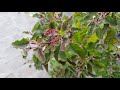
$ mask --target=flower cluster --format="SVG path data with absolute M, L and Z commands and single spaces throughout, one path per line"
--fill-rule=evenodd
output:
M 57 30 L 53 29 L 47 29 L 44 33 L 44 34 L 49 40 L 50 45 L 53 45 L 58 43 L 59 42 L 59 38 L 60 38 L 58 33 Z

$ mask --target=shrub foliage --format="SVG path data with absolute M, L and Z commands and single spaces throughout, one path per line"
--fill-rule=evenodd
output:
M 18 40 L 12 43 L 12 44 L 15 48 L 19 48 L 23 50 L 24 51 L 23 58 L 27 59 L 28 52 L 33 49 L 33 57 L 32 59 L 34 63 L 34 65 L 38 70 L 42 70 L 45 68 L 49 75 L 53 78 L 86 78 L 90 77 L 95 78 L 100 76 L 104 78 L 111 78 L 120 77 L 120 65 L 119 67 L 120 55 L 119 57 L 120 51 L 119 46 L 120 36 L 119 32 L 120 28 L 120 13 L 118 12 L 76 12 L 70 17 L 64 15 L 64 17 L 62 12 L 39 12 L 35 14 L 32 16 L 38 18 L 38 21 L 33 28 L 31 32 L 27 31 L 23 32 L 26 34 L 30 34 L 32 38 L 23 38 L 22 40 Z

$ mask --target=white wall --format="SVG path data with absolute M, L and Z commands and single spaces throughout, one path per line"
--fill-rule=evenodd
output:
M 70 17 L 70 15 L 71 17 L 74 12 L 64 12 L 63 15 L 66 15 Z

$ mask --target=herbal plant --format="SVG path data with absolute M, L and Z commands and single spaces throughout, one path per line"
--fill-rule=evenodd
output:
M 32 59 L 34 63 L 34 66 L 39 70 L 43 70 L 43 68 L 45 68 L 49 75 L 53 78 L 87 78 L 89 77 L 96 78 L 100 76 L 104 78 L 116 78 L 120 77 L 120 67 L 119 63 L 120 59 L 119 53 L 120 54 L 119 44 L 120 40 L 120 36 L 119 32 L 120 28 L 120 13 L 118 12 L 76 12 L 70 17 L 64 15 L 64 17 L 62 12 L 40 12 L 33 15 L 33 17 L 35 17 L 39 19 L 35 26 L 33 28 L 31 32 L 27 31 L 23 32 L 32 36 L 31 38 L 23 38 L 22 40 L 18 40 L 12 43 L 12 45 L 16 48 L 22 49 L 24 52 L 23 58 L 26 59 L 27 56 L 29 51 L 31 50 L 35 53 L 33 53 L 33 57 Z

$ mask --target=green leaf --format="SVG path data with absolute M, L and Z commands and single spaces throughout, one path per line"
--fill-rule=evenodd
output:
M 35 25 L 32 30 L 33 31 L 41 29 L 40 22 L 38 21 Z
M 73 37 L 76 43 L 80 43 L 81 41 L 81 36 L 80 31 L 75 33 L 74 33 Z
M 120 30 L 120 19 L 118 19 L 117 22 L 117 28 L 119 32 Z
M 39 49 L 35 49 L 34 52 L 35 56 L 39 59 L 40 62 L 44 64 L 46 62 L 46 58 L 41 48 L 37 48 Z
M 66 15 L 64 15 L 63 18 L 63 20 L 68 20 L 70 18 Z
M 89 37 L 93 35 L 95 28 L 95 24 L 93 23 L 89 25 L 91 26 L 88 32 L 88 35 Z
M 51 57 L 50 60 L 50 64 L 51 68 L 53 66 L 57 66 L 55 65 L 59 64 L 54 57 Z
M 70 57 L 71 59 L 73 55 L 74 57 L 74 55 L 67 52 L 65 52 L 66 58 L 70 59 Z
M 58 20 L 60 21 L 55 21 L 59 24 L 60 24 L 64 21 Z
M 55 51 L 54 52 L 54 56 L 56 60 L 58 60 L 58 56 L 60 48 L 60 46 L 57 46 Z
M 41 31 L 43 31 L 44 32 L 47 29 L 49 28 L 49 24 L 45 24 L 45 25 L 41 26 L 41 28 L 43 28 Z M 45 29 L 45 30 L 44 30 Z
M 107 35 L 104 41 L 105 43 L 114 44 L 118 42 L 118 41 L 115 36 L 116 36 L 116 31 L 113 29 L 112 29 L 108 31 L 107 34 Z
M 93 51 L 95 48 L 95 43 L 91 42 L 87 44 L 86 49 L 89 51 Z
M 86 16 L 85 14 L 81 20 L 82 23 L 89 22 L 93 17 L 94 13 L 92 13 L 88 12 Z
M 35 39 L 35 40 L 40 37 L 42 37 L 41 33 L 39 32 L 35 32 L 32 37 L 31 40 Z
M 95 33 L 88 39 L 88 43 L 92 42 L 94 43 L 98 40 L 98 36 L 97 38 L 96 33 Z
M 70 78 L 72 73 L 71 72 L 70 70 L 66 69 L 65 72 L 65 78 Z
M 100 39 L 104 38 L 103 37 L 103 33 L 102 35 L 101 32 L 102 30 L 100 28 L 97 28 L 96 31 L 96 36 Z
M 32 16 L 35 17 L 39 18 L 40 16 L 41 15 L 37 13 Z
M 76 24 L 76 28 L 80 28 L 81 22 L 79 20 Z
M 62 61 L 66 61 L 66 55 L 64 51 L 60 51 L 59 54 L 59 60 Z
M 89 26 L 83 26 L 81 32 L 81 34 L 86 34 L 87 32 L 90 28 Z
M 54 21 L 55 20 L 54 16 L 55 12 L 48 12 L 47 15 L 47 19 L 50 21 Z
M 34 31 L 34 32 L 31 39 L 32 41 L 34 39 L 35 40 L 39 38 L 43 38 L 44 37 L 43 34 L 45 31 L 45 29 L 42 29 L 38 30 Z
M 51 29 L 56 29 L 56 23 L 54 22 L 50 22 L 49 27 Z
M 107 30 L 108 32 L 109 26 L 109 24 L 104 24 L 104 26 L 102 30 L 103 35 Z
M 85 50 L 81 48 L 78 44 L 74 43 L 71 43 L 70 45 L 69 52 L 71 53 L 72 51 L 73 54 L 77 54 L 78 55 L 82 58 L 85 58 L 86 54 Z
M 71 71 L 73 73 L 75 73 L 76 72 L 74 67 L 70 66 L 68 66 L 67 69 Z
M 43 70 L 42 64 L 39 60 L 35 55 L 33 55 L 34 67 L 35 65 L 36 69 L 41 70 Z
M 50 59 L 51 53 L 49 52 L 50 53 L 45 53 L 46 60 L 48 61 Z
M 90 15 L 85 16 L 83 20 L 83 21 L 87 21 L 91 19 L 93 15 L 92 14 L 88 14 Z
M 46 62 L 44 66 L 46 69 L 47 71 L 48 69 L 47 70 L 48 66 L 48 63 L 50 59 L 52 54 L 51 53 L 50 48 L 46 48 L 46 51 L 45 49 L 44 53 L 46 60 Z
M 108 31 L 109 27 L 108 29 L 109 25 L 110 24 L 104 24 L 104 26 L 101 30 L 99 27 L 96 31 L 96 34 L 99 39 L 102 39 L 107 31 Z
M 87 66 L 87 70 L 92 73 L 92 64 L 91 66 L 88 62 Z
M 82 13 L 80 12 L 76 12 L 73 14 L 74 18 L 80 15 Z
M 97 67 L 100 68 L 106 68 L 106 67 L 103 63 L 102 64 L 100 60 L 96 61 L 94 61 L 94 63 L 96 67 L 97 69 Z
M 62 30 L 66 30 L 68 26 L 72 21 L 73 17 L 71 17 L 65 21 L 62 26 Z
M 70 29 L 73 30 L 75 32 L 77 32 L 81 30 L 82 29 L 78 28 L 73 27 L 73 28 Z
M 57 62 L 53 56 L 51 59 L 50 57 L 50 67 L 49 72 L 54 73 L 54 75 L 58 77 L 58 76 L 62 74 L 62 76 L 64 76 L 65 70 L 66 69 L 64 65 L 60 64 L 58 61 Z
M 13 46 L 17 48 L 23 48 L 27 46 L 29 42 L 28 39 L 23 38 L 22 40 L 18 40 L 12 43 Z
M 73 73 L 75 73 L 76 72 L 75 67 L 71 64 L 67 62 L 66 61 L 65 67 Z
M 107 16 L 105 17 L 106 19 L 109 23 L 110 24 L 114 26 L 118 25 L 117 24 L 117 21 L 110 16 Z

